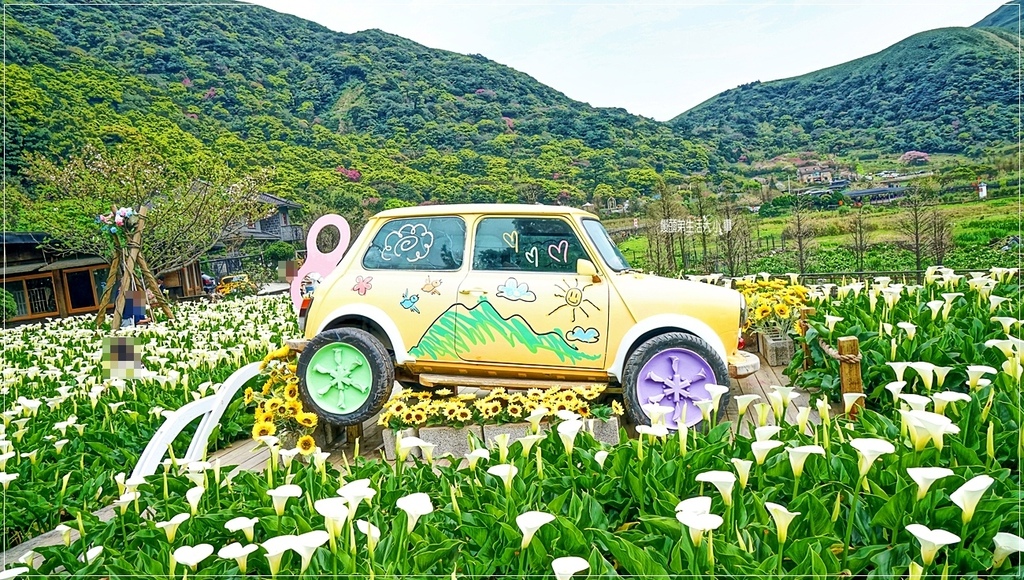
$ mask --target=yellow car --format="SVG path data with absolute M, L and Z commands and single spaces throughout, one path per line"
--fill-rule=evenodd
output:
M 390 396 L 395 379 L 406 385 L 526 388 L 601 384 L 621 388 L 628 417 L 638 424 L 650 422 L 644 405 L 667 406 L 669 427 L 700 422 L 701 414 L 694 402 L 709 399 L 708 384 L 728 385 L 730 374 L 746 376 L 759 368 L 756 359 L 737 348 L 747 308 L 740 292 L 713 285 L 647 275 L 632 270 L 594 214 L 566 207 L 485 204 L 413 207 L 386 211 L 372 217 L 335 269 L 327 275 L 299 313 L 307 341 L 298 362 L 301 392 L 322 418 L 337 425 L 352 425 L 374 416 Z

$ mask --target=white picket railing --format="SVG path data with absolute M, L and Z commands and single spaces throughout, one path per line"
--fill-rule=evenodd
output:
M 202 417 L 186 453 L 179 461 L 185 462 L 201 460 L 206 453 L 210 437 L 236 393 L 251 379 L 260 374 L 260 362 L 255 362 L 247 365 L 234 372 L 214 394 L 184 405 L 178 409 L 168 414 L 164 423 L 156 432 L 141 456 L 131 477 L 143 477 L 155 474 L 168 451 L 169 446 L 175 441 L 182 431 L 196 419 Z

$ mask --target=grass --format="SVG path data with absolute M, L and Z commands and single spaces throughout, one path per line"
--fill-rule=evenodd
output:
M 981 246 L 990 244 L 992 240 L 1020 234 L 1020 201 L 1013 197 L 1002 198 L 942 204 L 939 208 L 953 224 L 953 235 L 956 244 Z M 841 247 L 849 244 L 849 225 L 853 209 L 810 212 L 811 219 L 820 235 L 815 237 L 815 245 L 821 249 Z M 869 243 L 874 244 L 904 240 L 904 235 L 898 230 L 898 225 L 905 215 L 905 210 L 897 206 L 879 206 L 868 208 Z M 780 236 L 791 220 L 790 215 L 771 218 L 755 218 L 757 225 L 754 231 L 762 238 L 773 237 L 777 246 Z M 648 244 L 646 237 L 632 237 L 620 243 L 619 247 L 628 259 L 646 255 Z

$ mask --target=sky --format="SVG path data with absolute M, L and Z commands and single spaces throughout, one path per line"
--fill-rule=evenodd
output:
M 616 107 L 664 122 L 725 90 L 754 81 L 768 81 L 800 75 L 872 54 L 916 33 L 937 28 L 972 25 L 1004 4 L 1004 0 L 647 0 L 600 2 L 593 0 L 484 0 L 459 2 L 428 0 L 249 0 L 256 4 L 311 20 L 336 31 L 349 33 L 375 28 L 413 40 L 428 47 L 483 56 L 527 74 L 571 98 L 598 107 Z

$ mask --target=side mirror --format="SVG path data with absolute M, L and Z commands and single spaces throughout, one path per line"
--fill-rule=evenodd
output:
M 577 275 L 582 276 L 590 276 L 593 283 L 599 283 L 601 280 L 599 276 L 595 265 L 591 261 L 583 259 L 578 259 L 576 266 Z

